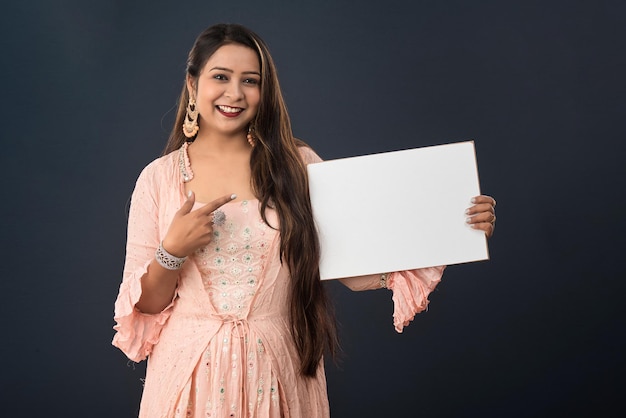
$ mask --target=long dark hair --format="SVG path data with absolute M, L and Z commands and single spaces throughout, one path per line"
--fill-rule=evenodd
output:
M 280 224 L 280 252 L 281 262 L 286 263 L 290 274 L 290 322 L 293 339 L 300 357 L 300 372 L 308 376 L 315 376 L 323 354 L 326 348 L 334 356 L 338 348 L 335 321 L 331 305 L 320 280 L 319 271 L 320 248 L 310 203 L 308 181 L 305 166 L 300 156 L 298 147 L 307 145 L 294 138 L 287 110 L 278 81 L 276 68 L 266 45 L 259 36 L 241 25 L 231 24 L 219 24 L 210 27 L 200 34 L 190 52 L 187 63 L 187 75 L 197 80 L 206 62 L 217 49 L 226 44 L 238 44 L 251 48 L 258 56 L 261 69 L 261 99 L 257 114 L 252 122 L 257 143 L 252 152 L 250 161 L 254 193 L 261 203 L 261 215 L 268 225 L 265 212 L 268 207 L 276 209 Z M 185 82 L 179 100 L 176 120 L 164 152 L 165 155 L 177 149 L 188 139 L 181 133 L 189 95 Z

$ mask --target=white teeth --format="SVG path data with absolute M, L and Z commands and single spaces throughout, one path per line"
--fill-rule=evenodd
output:
M 244 110 L 240 108 L 233 108 L 228 106 L 218 105 L 217 107 L 222 111 L 226 113 L 239 113 Z

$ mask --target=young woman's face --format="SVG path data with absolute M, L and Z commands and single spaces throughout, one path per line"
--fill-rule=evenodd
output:
M 237 44 L 228 44 L 219 48 L 209 59 L 198 77 L 196 92 L 192 83 L 188 83 L 190 94 L 196 96 L 197 108 L 200 116 L 199 121 L 200 133 L 204 132 L 229 135 L 245 132 L 249 123 L 256 115 L 260 100 L 260 65 L 256 53 L 250 48 Z

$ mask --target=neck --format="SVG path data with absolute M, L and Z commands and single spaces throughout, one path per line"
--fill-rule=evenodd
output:
M 230 135 L 219 135 L 210 133 L 206 134 L 199 133 L 193 143 L 193 147 L 198 152 L 209 154 L 242 153 L 251 151 L 251 148 L 247 141 L 245 134 L 241 133 Z

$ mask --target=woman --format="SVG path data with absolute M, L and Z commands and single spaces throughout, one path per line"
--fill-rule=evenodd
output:
M 334 355 L 338 343 L 332 311 L 319 278 L 319 247 L 309 199 L 305 165 L 321 159 L 302 142 L 294 139 L 273 62 L 265 43 L 255 34 L 240 25 L 214 25 L 199 35 L 189 55 L 186 80 L 180 99 L 176 122 L 163 156 L 145 167 L 136 183 L 129 216 L 127 252 L 124 276 L 115 307 L 116 333 L 113 343 L 135 362 L 150 357 L 140 412 L 141 417 L 327 417 L 329 412 L 322 356 L 325 350 Z M 399 331 L 428 303 L 427 296 L 441 278 L 442 267 L 342 280 L 350 289 L 359 290 L 387 287 L 393 290 L 396 309 L 394 322 Z M 471 225 L 492 235 L 495 200 L 479 195 L 468 212 Z

